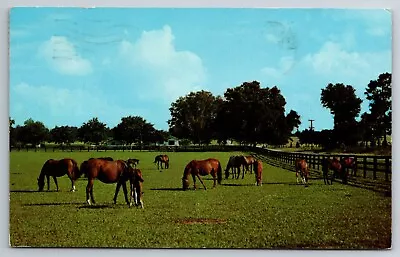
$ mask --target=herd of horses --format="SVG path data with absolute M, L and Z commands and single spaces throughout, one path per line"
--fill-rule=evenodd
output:
M 95 179 L 107 184 L 116 184 L 116 188 L 113 200 L 116 203 L 119 191 L 122 185 L 126 203 L 130 206 L 135 205 L 144 208 L 143 201 L 143 175 L 141 170 L 137 168 L 139 161 L 138 159 L 116 160 L 110 157 L 104 157 L 100 158 L 93 158 L 83 161 L 79 167 L 77 162 L 70 158 L 66 158 L 59 160 L 50 159 L 45 162 L 37 179 L 39 191 L 43 191 L 46 177 L 47 181 L 47 189 L 50 190 L 50 177 L 52 177 L 55 183 L 57 191 L 59 190 L 57 181 L 57 177 L 67 175 L 71 181 L 72 185 L 71 191 L 75 191 L 75 181 L 83 175 L 88 181 L 86 188 L 86 202 L 90 205 L 95 203 L 93 195 L 93 187 Z M 189 177 L 192 176 L 194 189 L 196 189 L 196 177 L 206 190 L 206 187 L 201 177 L 207 175 L 211 175 L 214 181 L 213 188 L 222 183 L 222 168 L 220 160 L 213 158 L 202 160 L 192 160 L 185 166 L 182 179 L 182 189 L 186 191 L 189 187 Z M 225 180 L 232 174 L 232 179 L 238 179 L 242 169 L 242 180 L 247 172 L 254 173 L 255 179 L 255 185 L 262 186 L 262 176 L 263 166 L 261 161 L 251 156 L 236 155 L 230 157 L 225 169 Z M 341 178 L 343 183 L 347 183 L 347 178 L 349 174 L 349 168 L 355 173 L 357 166 L 353 157 L 347 157 L 340 160 L 335 158 L 326 158 L 322 160 L 322 169 L 324 184 L 332 184 L 335 178 Z M 296 180 L 299 184 L 299 176 L 303 184 L 308 185 L 309 175 L 309 167 L 305 159 L 299 159 L 295 161 Z M 154 162 L 158 168 L 165 169 L 169 169 L 169 157 L 164 154 L 156 156 Z M 128 197 L 128 190 L 126 185 L 129 180 L 130 186 L 130 197 Z M 330 170 L 334 171 L 330 177 L 330 183 L 328 174 Z

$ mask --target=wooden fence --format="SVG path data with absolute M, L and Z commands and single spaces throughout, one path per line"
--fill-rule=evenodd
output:
M 276 150 L 264 149 L 258 148 L 252 150 L 255 152 L 261 154 L 265 156 L 273 162 L 278 162 L 285 166 L 285 164 L 289 165 L 294 167 L 295 160 L 302 158 L 306 160 L 309 165 L 310 169 L 322 173 L 322 168 L 321 163 L 324 158 L 330 158 L 334 156 L 340 159 L 347 157 L 351 157 L 355 158 L 356 166 L 355 172 L 352 176 L 356 177 L 369 178 L 376 180 L 378 179 L 387 181 L 391 181 L 392 169 L 392 156 L 361 155 L 349 154 L 330 154 L 332 155 L 324 154 L 303 153 L 297 152 L 287 152 Z

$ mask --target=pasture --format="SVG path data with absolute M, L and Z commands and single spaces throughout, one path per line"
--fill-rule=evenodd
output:
M 10 244 L 14 247 L 24 246 L 41 247 L 107 247 L 130 248 L 245 248 L 290 249 L 306 248 L 317 249 L 371 249 L 391 247 L 391 239 L 392 211 L 391 198 L 369 190 L 341 184 L 337 182 L 332 185 L 324 185 L 322 178 L 311 176 L 309 188 L 296 183 L 295 173 L 263 163 L 263 187 L 255 186 L 254 174 L 246 174 L 244 179 L 223 179 L 222 184 L 212 189 L 213 182 L 211 176 L 203 177 L 207 190 L 197 181 L 198 190 L 193 190 L 193 182 L 190 176 L 190 190 L 183 192 L 181 179 L 185 165 L 192 159 L 204 159 L 211 157 L 219 159 L 224 169 L 230 155 L 242 153 L 226 152 L 166 153 L 170 156 L 170 169 L 159 171 L 153 161 L 158 152 L 10 152 Z M 85 192 L 87 181 L 81 177 L 76 184 L 76 192 L 70 192 L 71 184 L 67 176 L 58 179 L 60 191 L 55 193 L 55 183 L 51 180 L 51 191 L 37 192 L 37 178 L 44 162 L 50 158 L 57 159 L 67 157 L 75 159 L 79 164 L 91 157 L 109 156 L 118 159 L 139 158 L 141 163 L 137 167 L 143 170 L 144 184 L 144 210 L 134 207 L 130 208 L 126 205 L 121 190 L 116 205 L 112 203 L 116 184 L 104 184 L 96 179 L 93 190 L 96 204 L 91 206 L 85 203 Z

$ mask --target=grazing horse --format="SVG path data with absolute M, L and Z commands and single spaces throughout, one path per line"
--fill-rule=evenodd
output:
M 219 160 L 211 158 L 204 160 L 193 160 L 188 163 L 185 168 L 182 179 L 183 190 L 189 189 L 189 175 L 192 175 L 195 190 L 196 188 L 196 176 L 200 181 L 206 191 L 206 187 L 200 176 L 205 176 L 211 174 L 214 181 L 213 188 L 215 188 L 218 179 L 218 184 L 221 184 L 222 178 L 222 169 Z
M 344 157 L 340 162 L 342 166 L 343 171 L 346 175 L 351 174 L 353 177 L 356 174 L 357 170 L 357 165 L 354 157 Z M 349 169 L 351 169 L 351 173 L 349 173 Z
M 96 178 L 104 183 L 111 184 L 118 183 L 117 186 L 118 190 L 122 184 L 123 188 L 126 203 L 130 206 L 131 205 L 128 199 L 127 193 L 126 182 L 128 179 L 133 182 L 135 179 L 135 173 L 131 171 L 134 169 L 126 163 L 126 162 L 122 160 L 110 161 L 102 159 L 90 159 L 82 163 L 81 166 L 82 172 L 85 173 L 88 179 L 88 183 L 86 189 L 86 202 L 90 205 L 95 202 L 93 195 L 93 185 Z M 116 202 L 116 196 L 113 201 Z M 90 194 L 91 202 L 89 196 Z
M 132 197 L 136 206 L 141 206 L 139 207 L 144 208 L 143 199 L 143 184 L 144 180 L 142 175 L 142 171 L 139 169 L 135 169 L 129 168 L 127 172 L 123 172 L 117 185 L 114 197 L 114 203 L 115 205 L 117 201 L 117 197 L 121 186 L 129 180 L 130 184 L 130 205 L 131 207 L 133 203 L 132 200 Z
M 72 184 L 71 192 L 75 192 L 75 181 L 82 175 L 75 160 L 68 158 L 63 159 L 59 160 L 50 159 L 45 162 L 42 168 L 39 176 L 37 180 L 38 186 L 39 187 L 38 191 L 43 191 L 45 183 L 44 179 L 46 176 L 47 180 L 48 190 L 50 190 L 50 176 L 53 178 L 58 192 L 59 190 L 57 181 L 57 177 L 63 176 L 67 174 Z
M 132 165 L 132 167 L 136 168 L 136 167 L 139 163 L 139 159 L 128 159 L 127 162 L 128 165 Z
M 243 165 L 243 169 L 242 169 L 243 171 L 245 167 L 246 169 L 246 174 L 248 170 L 249 172 L 250 170 L 250 174 L 252 174 L 253 166 L 253 165 L 256 161 L 254 157 L 250 155 L 251 156 L 244 156 L 244 157 L 246 164 Z
M 263 169 L 262 162 L 258 160 L 254 160 L 253 165 L 254 166 L 253 168 L 255 176 L 256 181 L 256 185 L 258 186 L 262 186 L 262 171 Z
M 161 165 L 161 169 L 163 169 L 162 164 L 163 162 L 166 170 L 167 169 L 169 168 L 169 157 L 167 155 L 163 154 L 164 155 L 159 155 L 155 157 L 154 163 L 157 163 L 158 169 L 160 169 L 160 165 Z
M 329 185 L 329 180 L 328 175 L 329 170 L 330 170 L 334 171 L 331 177 L 331 182 L 330 184 L 334 184 L 333 183 L 334 178 L 339 177 L 341 178 L 343 183 L 346 184 L 347 182 L 347 176 L 345 172 L 343 172 L 343 168 L 341 162 L 335 157 L 331 159 L 325 157 L 322 161 L 322 169 L 324 181 L 324 183 Z
M 299 174 L 300 174 L 302 182 L 306 185 L 308 184 L 309 174 L 309 169 L 306 160 L 302 159 L 299 159 L 295 161 L 295 166 L 296 176 L 297 184 L 299 181 Z
M 234 178 L 237 170 L 237 174 L 236 179 L 238 179 L 240 175 L 240 167 L 241 167 L 248 164 L 247 163 L 244 156 L 231 156 L 228 161 L 225 171 L 225 177 L 226 179 L 229 178 L 229 170 L 232 169 L 232 178 Z M 242 180 L 244 177 L 244 171 L 243 169 L 242 176 Z

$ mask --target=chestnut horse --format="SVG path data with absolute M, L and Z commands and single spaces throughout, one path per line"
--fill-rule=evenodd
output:
M 256 182 L 256 184 L 254 185 L 261 186 L 262 186 L 262 171 L 263 169 L 262 162 L 258 160 L 254 160 L 253 163 L 253 168 L 255 176 Z
M 167 169 L 169 168 L 169 157 L 167 155 L 163 154 L 164 155 L 159 155 L 155 157 L 154 163 L 157 163 L 158 169 L 160 169 L 160 165 L 161 165 L 161 169 L 163 169 L 162 164 L 163 162 L 166 170 Z
M 222 178 L 222 169 L 219 160 L 212 158 L 204 160 L 193 160 L 188 163 L 185 168 L 182 179 L 183 190 L 189 189 L 189 175 L 192 175 L 195 190 L 196 188 L 196 176 L 200 181 L 206 191 L 206 187 L 200 176 L 205 176 L 211 174 L 214 181 L 213 188 L 215 188 L 218 179 L 218 184 L 221 184 Z
M 132 167 L 136 168 L 136 167 L 139 163 L 139 159 L 128 159 L 127 162 L 128 165 L 132 165 Z
M 59 160 L 50 159 L 45 162 L 42 168 L 39 176 L 37 179 L 38 187 L 39 187 L 38 191 L 43 191 L 45 183 L 44 179 L 46 176 L 48 186 L 47 190 L 50 190 L 50 176 L 53 178 L 58 192 L 59 190 L 57 181 L 57 177 L 61 177 L 67 174 L 72 184 L 71 192 L 75 192 L 75 182 L 81 175 L 81 174 L 76 161 L 72 159 L 68 158 L 63 159 Z
M 254 157 L 250 155 L 248 156 L 244 156 L 244 161 L 245 159 L 246 164 L 243 165 L 243 171 L 245 167 L 246 169 L 246 174 L 248 170 L 249 172 L 250 170 L 250 174 L 252 174 L 253 165 L 256 161 Z
M 240 175 L 240 167 L 247 165 L 247 163 L 244 156 L 231 156 L 228 161 L 225 171 L 225 177 L 226 179 L 229 178 L 229 170 L 232 169 L 232 178 L 235 178 L 236 171 L 237 169 L 237 174 L 236 179 L 238 179 Z M 242 174 L 242 180 L 244 177 L 244 168 Z
M 298 179 L 299 174 L 300 174 L 302 182 L 306 185 L 308 184 L 309 174 L 309 169 L 306 160 L 302 159 L 299 159 L 295 161 L 295 166 L 296 176 L 297 184 L 299 181 L 299 177 Z
M 90 205 L 95 202 L 93 195 L 93 185 L 96 178 L 104 183 L 111 184 L 117 183 L 116 195 L 119 188 L 122 184 L 126 203 L 130 206 L 132 206 L 128 199 L 127 193 L 126 182 L 129 179 L 132 184 L 137 179 L 132 167 L 122 160 L 110 161 L 102 159 L 93 159 L 93 158 L 86 161 L 81 164 L 81 169 L 83 173 L 85 173 L 88 179 L 88 183 L 86 189 L 86 202 Z M 114 198 L 114 202 L 116 202 L 116 196 Z M 90 194 L 91 202 L 89 196 Z M 131 195 L 133 194 L 131 191 Z
M 342 159 L 341 159 L 340 163 L 341 163 L 343 171 L 346 175 L 351 174 L 352 176 L 356 175 L 357 169 L 357 165 L 354 157 L 346 157 Z M 349 173 L 349 168 L 351 171 L 351 173 Z
M 329 158 L 324 158 L 322 161 L 322 171 L 323 173 L 324 183 L 329 185 L 329 180 L 328 175 L 329 170 L 330 170 L 334 171 L 331 177 L 331 182 L 330 184 L 333 184 L 333 180 L 337 177 L 341 178 L 343 183 L 346 184 L 347 182 L 347 175 L 344 171 L 343 167 L 340 161 L 335 157 L 331 159 Z
M 117 185 L 113 201 L 115 205 L 117 201 L 117 197 L 121 186 L 129 180 L 130 184 L 130 205 L 131 207 L 133 203 L 132 200 L 132 197 L 136 206 L 141 206 L 139 207 L 144 208 L 143 199 L 143 184 L 144 180 L 142 175 L 142 171 L 139 169 L 133 168 L 135 169 L 129 168 L 127 172 L 123 172 Z

